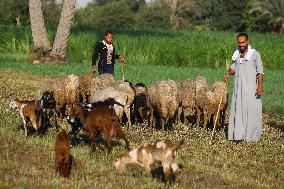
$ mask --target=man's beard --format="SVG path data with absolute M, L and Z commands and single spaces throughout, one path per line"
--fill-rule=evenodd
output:
M 245 52 L 247 50 L 248 46 L 244 46 L 246 47 L 239 47 L 239 48 L 241 52 Z

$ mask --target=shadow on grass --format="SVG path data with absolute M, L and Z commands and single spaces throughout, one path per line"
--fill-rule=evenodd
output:
M 268 121 L 267 125 L 268 124 L 270 127 L 278 129 L 282 132 L 284 132 L 284 122 L 282 121 L 283 122 L 279 121 L 272 120 Z

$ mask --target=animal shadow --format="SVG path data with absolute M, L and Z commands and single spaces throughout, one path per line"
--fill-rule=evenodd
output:
M 166 179 L 164 174 L 163 167 L 160 163 L 158 166 L 156 165 L 153 166 L 151 171 L 151 175 L 153 179 L 159 182 L 161 182 L 166 183 Z M 170 178 L 168 179 L 170 179 L 170 183 L 174 183 L 178 180 L 177 179 L 175 174 L 172 174 Z M 184 166 L 182 164 L 178 164 L 178 166 L 181 170 Z

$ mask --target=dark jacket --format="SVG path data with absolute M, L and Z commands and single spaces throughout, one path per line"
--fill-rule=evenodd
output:
M 99 41 L 96 45 L 95 49 L 92 56 L 92 66 L 97 64 L 96 63 L 99 56 L 98 67 L 99 74 L 106 73 L 112 73 L 112 75 L 114 71 L 114 67 L 115 59 L 119 59 L 119 55 L 115 54 L 115 48 L 113 44 L 113 48 L 112 61 L 111 59 L 112 64 L 107 64 L 107 48 L 103 41 Z

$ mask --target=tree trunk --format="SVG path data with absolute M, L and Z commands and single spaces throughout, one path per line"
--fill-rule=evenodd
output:
M 45 27 L 44 24 L 44 20 L 42 10 L 42 4 L 41 0 L 29 0 L 29 6 L 30 20 L 32 32 L 33 41 L 35 48 L 37 48 L 41 49 L 45 52 L 49 51 L 51 50 L 51 46 L 48 40 Z
M 66 50 L 68 38 L 70 31 L 73 19 L 75 12 L 75 7 L 76 1 L 74 0 L 64 0 L 63 5 L 63 6 L 60 18 L 59 23 L 57 30 L 56 37 L 53 46 L 51 54 L 52 55 L 50 56 L 59 61 L 64 61 L 66 57 Z
M 170 18 L 172 27 L 175 28 L 176 28 L 177 24 L 177 8 L 178 0 L 171 0 L 170 3 L 171 14 Z

